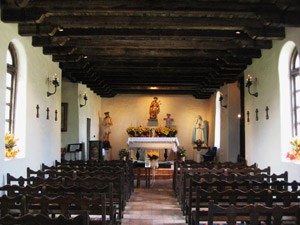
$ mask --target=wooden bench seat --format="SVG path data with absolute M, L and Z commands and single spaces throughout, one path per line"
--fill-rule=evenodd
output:
M 251 204 L 259 204 L 271 207 L 275 205 L 284 207 L 288 207 L 292 205 L 300 205 L 300 191 L 295 192 L 283 191 L 283 192 L 275 190 L 269 189 L 259 191 L 247 190 L 249 191 L 233 190 L 228 190 L 219 192 L 215 190 L 211 191 L 207 191 L 200 188 L 198 188 L 197 192 L 197 196 L 195 209 L 192 209 L 191 217 L 192 223 L 196 224 L 200 221 L 208 221 L 208 210 L 210 202 L 213 202 L 218 205 L 224 207 L 228 207 L 231 205 L 240 206 L 238 207 L 245 206 Z M 191 224 L 191 221 L 188 223 Z
M 299 205 L 295 205 L 287 207 L 277 206 L 268 207 L 264 205 L 258 204 L 250 204 L 245 206 L 239 207 L 232 205 L 227 207 L 223 207 L 211 201 L 209 204 L 208 213 L 208 225 L 213 225 L 215 221 L 223 221 L 229 225 L 235 225 L 240 222 L 246 222 L 251 225 L 263 224 L 261 223 L 268 224 L 278 225 L 287 224 L 300 224 L 300 209 Z M 194 225 L 197 224 L 198 225 L 198 223 L 193 223 Z
M 68 218 L 62 215 L 57 216 L 59 217 L 53 218 L 40 214 L 34 215 L 30 214 L 26 214 L 22 216 L 18 217 L 15 217 L 10 215 L 6 215 L 2 217 L 0 217 L 0 224 L 5 225 L 17 225 L 15 224 L 22 225 L 73 225 L 89 225 L 89 217 L 88 212 L 84 211 L 81 211 L 83 212 L 79 215 L 73 218 Z

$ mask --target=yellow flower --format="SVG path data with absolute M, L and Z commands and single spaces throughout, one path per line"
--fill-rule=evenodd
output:
M 294 149 L 297 153 L 298 152 L 300 151 L 300 138 L 298 137 L 294 137 L 290 142 L 293 147 L 293 151 Z
M 16 156 L 19 151 L 16 147 L 15 149 L 17 139 L 15 139 L 14 134 L 12 134 L 6 133 L 5 136 L 5 158 L 15 158 Z
M 5 152 L 5 158 L 15 158 L 17 154 L 19 151 L 20 150 L 14 149 L 10 149 L 12 150 L 6 149 Z
M 157 136 L 162 137 L 175 137 L 177 133 L 177 129 L 175 128 L 159 127 L 155 129 L 155 134 L 156 132 Z
M 159 153 L 155 151 L 149 151 L 147 154 L 151 161 L 152 160 L 157 160 L 159 157 Z
M 6 133 L 5 136 L 5 147 L 7 148 L 11 148 L 15 146 L 16 144 L 16 140 L 14 136 L 14 134 L 12 134 Z
M 146 127 L 138 126 L 140 127 L 131 127 L 127 128 L 127 132 L 130 137 L 148 137 L 150 134 L 150 128 Z
M 288 152 L 286 157 L 290 159 L 291 160 L 300 160 L 300 138 L 298 137 L 294 137 L 290 142 L 291 146 L 292 144 L 292 149 Z

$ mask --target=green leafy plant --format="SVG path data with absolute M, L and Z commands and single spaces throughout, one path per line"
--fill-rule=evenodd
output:
M 129 157 L 129 151 L 126 149 L 121 149 L 119 152 L 119 156 L 121 160 L 122 160 L 125 156 L 127 160 Z
M 186 150 L 182 147 L 178 147 L 177 153 L 177 157 L 180 158 L 181 158 L 186 156 Z

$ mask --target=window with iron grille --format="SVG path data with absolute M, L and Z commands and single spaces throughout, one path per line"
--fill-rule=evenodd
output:
M 5 131 L 9 133 L 15 132 L 14 131 L 15 112 L 16 92 L 17 72 L 17 61 L 16 52 L 14 47 L 12 43 L 10 43 L 7 52 L 7 56 L 6 60 L 7 64 L 6 83 L 6 92 L 5 97 L 6 95 L 5 114 Z
M 293 135 L 296 136 L 300 135 L 300 82 L 299 63 L 299 55 L 297 49 L 295 48 L 293 52 L 291 57 L 290 70 L 291 81 L 292 101 L 292 110 L 293 116 L 292 114 L 293 124 Z

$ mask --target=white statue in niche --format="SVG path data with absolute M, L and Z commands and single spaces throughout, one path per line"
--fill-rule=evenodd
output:
M 201 142 L 203 144 L 207 145 L 207 129 L 206 124 L 201 115 L 198 115 L 196 122 L 194 126 L 193 131 L 192 143 Z

